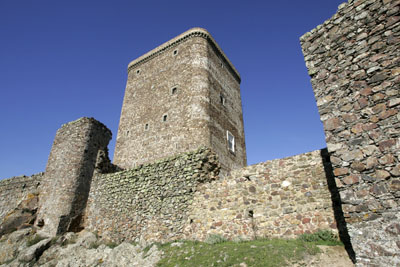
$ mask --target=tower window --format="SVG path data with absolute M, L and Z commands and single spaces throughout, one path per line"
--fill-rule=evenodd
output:
M 140 74 L 140 70 L 138 69 L 136 72 L 136 74 Z
M 226 103 L 226 101 L 225 97 L 221 94 L 220 95 L 220 102 L 224 107 Z
M 173 95 L 177 93 L 177 87 L 173 87 L 171 90 L 171 94 Z
M 178 50 L 174 50 L 173 53 L 173 55 L 177 55 L 178 54 Z
M 167 115 L 164 115 L 163 118 L 163 122 L 166 122 L 167 120 Z
M 149 124 L 147 122 L 145 125 L 145 130 L 148 130 L 149 128 Z
M 231 152 L 235 152 L 235 139 L 233 135 L 228 131 L 227 132 L 227 138 L 228 144 L 228 148 Z

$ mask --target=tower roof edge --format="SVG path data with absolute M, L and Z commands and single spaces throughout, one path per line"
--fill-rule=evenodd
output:
M 182 42 L 183 42 L 190 38 L 195 37 L 201 37 L 206 39 L 209 43 L 222 58 L 226 63 L 229 67 L 232 74 L 240 84 L 241 79 L 239 73 L 212 36 L 205 28 L 195 27 L 190 29 L 170 40 L 164 43 L 136 59 L 132 61 L 128 64 L 128 73 L 132 69 L 151 59 Z

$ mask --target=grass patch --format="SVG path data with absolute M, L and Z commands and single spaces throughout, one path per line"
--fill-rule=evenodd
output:
M 318 245 L 338 246 L 343 246 L 343 244 L 339 239 L 336 234 L 329 230 L 320 230 L 316 232 L 311 234 L 303 234 L 298 237 L 299 240 L 306 242 L 312 242 Z
M 227 239 L 220 235 L 214 234 L 210 235 L 209 235 L 205 241 L 205 243 L 210 244 L 216 244 L 223 243 L 227 241 Z
M 89 245 L 89 249 L 97 249 L 100 245 L 100 243 L 98 242 L 94 242 Z
M 35 235 L 31 237 L 27 240 L 27 246 L 29 247 L 34 245 L 45 239 L 46 237 L 41 236 L 36 234 L 37 235 Z
M 119 244 L 115 242 L 108 242 L 104 244 L 106 245 L 106 246 L 112 249 L 118 246 Z
M 238 266 L 242 263 L 246 263 L 247 266 L 258 266 L 263 267 L 276 266 L 280 266 L 294 262 L 302 259 L 305 254 L 314 255 L 320 251 L 316 245 L 311 242 L 307 242 L 297 239 L 293 240 L 275 239 L 269 240 L 265 239 L 259 240 L 237 242 L 231 241 L 226 241 L 212 244 L 203 242 L 183 241 L 183 245 L 179 246 L 171 246 L 171 243 L 161 245 L 160 248 L 164 253 L 164 257 L 158 262 L 157 266 L 234 266 Z

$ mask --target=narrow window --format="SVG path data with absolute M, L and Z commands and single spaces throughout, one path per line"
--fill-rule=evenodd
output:
M 177 87 L 173 87 L 171 90 L 171 94 L 173 95 L 177 93 Z
M 226 103 L 226 101 L 225 97 L 221 94 L 220 95 L 220 102 L 224 107 Z
M 145 130 L 148 130 L 149 128 L 149 124 L 147 122 L 145 125 Z
M 179 50 L 174 50 L 173 53 L 173 55 L 177 55 L 178 51 Z
M 140 70 L 137 70 L 136 73 L 139 74 L 140 72 Z
M 235 152 L 235 139 L 233 135 L 228 131 L 227 132 L 227 138 L 228 144 L 228 148 L 231 152 Z
M 249 218 L 253 218 L 254 217 L 254 213 L 253 210 L 249 210 L 248 212 L 248 216 Z
M 164 115 L 163 118 L 163 122 L 166 122 L 167 120 L 167 115 Z

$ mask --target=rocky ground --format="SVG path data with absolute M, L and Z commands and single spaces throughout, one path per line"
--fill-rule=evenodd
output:
M 43 266 L 72 266 L 76 267 L 85 266 L 154 266 L 159 260 L 162 255 L 161 251 L 157 249 L 157 246 L 151 246 L 148 250 L 143 249 L 145 245 L 137 245 L 126 242 L 117 245 L 113 243 L 103 243 L 92 233 L 83 231 L 78 234 L 74 233 L 68 233 L 61 237 L 52 239 L 48 238 L 42 239 L 28 228 L 19 230 L 0 238 L 0 266 L 20 267 Z
M 124 242 L 120 244 L 108 243 L 100 240 L 95 234 L 85 231 L 78 233 L 69 233 L 57 238 L 43 238 L 37 235 L 32 228 L 26 228 L 4 235 L 0 240 L 0 267 L 10 266 L 11 267 L 55 266 L 60 267 L 72 266 L 76 267 L 85 266 L 155 266 L 163 256 L 164 252 L 155 245 L 139 244 L 133 244 L 128 242 Z M 346 253 L 343 247 L 333 246 L 320 246 L 322 253 L 314 255 L 305 255 L 304 259 L 300 261 L 291 263 L 292 266 L 333 266 L 342 267 L 353 266 Z M 239 266 L 247 266 L 244 262 Z

